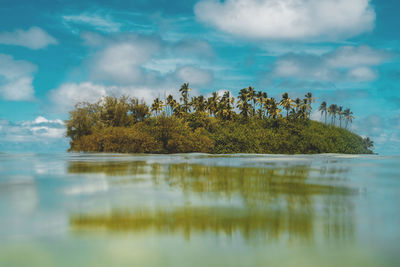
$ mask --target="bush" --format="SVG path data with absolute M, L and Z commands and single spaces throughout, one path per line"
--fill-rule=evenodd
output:
M 103 129 L 96 133 L 79 138 L 71 143 L 71 151 L 103 152 L 136 153 L 159 153 L 163 151 L 161 143 L 147 133 L 133 127 L 128 128 L 120 127 L 109 127 Z

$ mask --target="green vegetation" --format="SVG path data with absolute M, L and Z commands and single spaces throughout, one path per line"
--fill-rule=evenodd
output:
M 240 90 L 237 102 L 228 90 L 221 96 L 215 92 L 208 98 L 202 96 L 190 97 L 189 84 L 185 83 L 180 89 L 181 97 L 179 102 L 170 94 L 164 101 L 157 97 L 150 107 L 136 98 L 122 97 L 104 97 L 96 103 L 78 103 L 67 121 L 67 137 L 71 138 L 70 151 L 135 153 L 186 153 L 193 152 L 216 153 L 278 153 L 282 154 L 345 153 L 357 154 L 372 153 L 373 142 L 369 138 L 365 139 L 347 130 L 348 125 L 354 118 L 350 109 L 344 110 L 336 105 L 327 106 L 324 101 L 319 109 L 325 119 L 325 124 L 310 120 L 311 104 L 315 101 L 311 93 L 307 93 L 303 99 L 292 99 L 285 92 L 279 102 L 262 91 L 256 91 L 251 87 Z M 327 115 L 331 116 L 331 123 L 327 125 Z M 341 128 L 343 121 L 345 128 Z M 337 127 L 337 116 L 339 123 Z

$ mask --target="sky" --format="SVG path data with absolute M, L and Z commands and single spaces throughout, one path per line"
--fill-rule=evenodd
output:
M 68 147 L 64 123 L 76 103 L 82 101 L 93 102 L 106 95 L 118 96 L 127 95 L 144 99 L 149 103 L 155 97 L 163 97 L 170 92 L 176 96 L 181 83 L 189 82 L 194 94 L 209 94 L 214 91 L 228 90 L 237 95 L 240 89 L 252 86 L 278 99 L 286 91 L 293 98 L 302 97 L 309 91 L 315 96 L 313 119 L 320 120 L 318 107 L 322 101 L 352 109 L 355 116 L 351 130 L 362 136 L 369 136 L 375 143 L 375 152 L 383 155 L 400 154 L 400 71 L 398 18 L 400 3 L 394 0 L 194 0 L 177 1 L 157 0 L 89 0 L 85 1 L 65 0 L 0 0 L 0 151 L 44 152 L 65 151 Z

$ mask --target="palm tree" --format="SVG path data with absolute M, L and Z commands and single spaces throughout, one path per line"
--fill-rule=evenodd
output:
M 143 100 L 139 102 L 140 101 L 136 98 L 133 98 L 129 101 L 131 101 L 130 106 L 130 111 L 131 115 L 135 121 L 142 121 L 150 114 L 149 109 L 149 107 L 145 104 Z
M 258 113 L 259 117 L 262 118 L 265 116 L 266 108 L 266 101 L 268 98 L 268 96 L 266 92 L 261 92 L 260 90 L 257 94 L 257 102 L 259 106 Z
M 278 118 L 280 115 L 281 110 L 279 109 L 278 105 L 275 100 L 274 98 L 269 98 L 267 102 L 268 108 L 268 113 L 271 118 Z
M 224 93 L 218 106 L 219 106 L 217 114 L 220 117 L 224 119 L 230 120 L 233 116 L 233 112 L 234 106 L 233 107 L 234 102 L 234 98 L 232 97 L 231 96 L 229 91 L 224 92 Z
M 251 109 L 251 114 L 254 118 L 255 114 L 256 106 L 257 99 L 256 98 L 257 94 L 253 87 L 248 87 L 248 91 L 246 92 L 248 92 L 247 97 L 248 95 L 248 101 L 252 102 Z
M 332 115 L 331 120 L 331 125 L 335 125 L 336 116 L 338 108 L 336 104 L 331 104 L 328 109 L 328 112 L 331 117 Z
M 351 124 L 354 118 L 353 113 L 349 108 L 348 110 L 348 108 L 344 110 L 343 114 L 345 121 L 346 119 L 345 129 L 347 129 L 349 121 Z
M 158 97 L 154 100 L 154 101 L 151 107 L 151 111 L 153 112 L 154 110 L 156 114 L 156 117 L 160 111 L 162 111 L 164 105 L 162 101 L 160 101 Z
M 244 117 L 247 119 L 251 113 L 251 106 L 248 102 L 249 98 L 249 94 L 247 88 L 243 88 L 239 93 L 238 102 L 237 106 L 241 112 L 239 113 Z
M 304 103 L 305 101 L 306 106 L 306 110 L 308 117 L 310 117 L 312 108 L 311 105 L 311 104 L 315 102 L 315 99 L 313 97 L 311 92 L 308 92 L 305 96 Z
M 337 113 L 339 116 L 339 125 L 341 128 L 342 123 L 343 113 L 343 106 L 339 106 L 338 111 L 337 109 Z
M 311 105 L 311 104 L 315 102 L 315 98 L 313 97 L 311 92 L 308 92 L 305 96 L 306 101 L 307 99 L 307 104 Z
M 294 102 L 288 95 L 288 93 L 284 93 L 282 96 L 282 99 L 279 104 L 280 105 L 287 111 L 287 115 L 286 117 L 288 118 L 290 108 L 291 110 Z
M 215 115 L 217 111 L 218 107 L 218 103 L 220 99 L 217 92 L 213 92 L 211 96 L 211 97 L 208 98 L 207 103 L 207 108 L 210 115 Z
M 307 104 L 305 104 L 305 101 L 303 101 L 299 109 L 298 114 L 298 118 L 303 119 L 305 119 L 309 117 L 308 113 Z
M 183 101 L 183 111 L 187 113 L 190 109 L 189 97 L 189 93 L 191 90 L 191 88 L 189 88 L 189 83 L 184 83 L 179 90 L 181 92 L 182 98 L 181 96 L 180 100 Z
M 174 109 L 173 114 L 178 117 L 180 118 L 184 116 L 184 114 L 186 114 L 184 110 L 183 106 L 178 103 L 177 103 Z
M 172 115 L 177 104 L 176 100 L 174 99 L 172 95 L 168 95 L 167 99 L 166 100 L 166 108 L 170 109 L 168 111 L 169 115 Z
M 374 146 L 374 142 L 368 137 L 363 139 L 364 143 L 366 149 L 373 148 Z
M 203 112 L 205 111 L 207 107 L 207 103 L 203 95 L 201 95 L 197 97 L 193 97 L 192 100 L 191 104 L 197 113 L 198 112 Z
M 296 98 L 294 102 L 295 112 L 298 113 L 299 111 L 300 106 L 301 108 L 302 102 L 300 98 Z
M 321 111 L 321 116 L 325 115 L 325 125 L 327 122 L 327 103 L 324 101 L 323 101 L 320 106 L 319 109 L 320 113 Z

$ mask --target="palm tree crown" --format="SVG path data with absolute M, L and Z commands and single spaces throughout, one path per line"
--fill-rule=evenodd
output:
M 291 110 L 293 106 L 294 101 L 289 97 L 288 93 L 284 93 L 282 96 L 282 99 L 279 104 L 287 111 L 287 118 L 289 114 L 289 110 Z
M 162 111 L 164 105 L 162 101 L 160 101 L 158 97 L 156 98 L 155 98 L 153 103 L 151 107 L 151 111 L 154 111 L 157 116 L 159 112 Z
M 320 113 L 321 111 L 321 116 L 325 115 L 325 123 L 326 125 L 327 115 L 327 103 L 324 101 L 323 101 L 320 106 L 319 109 Z
M 184 112 L 188 112 L 190 109 L 189 97 L 189 93 L 191 90 L 191 88 L 189 88 L 189 83 L 184 83 L 181 87 L 179 91 L 181 92 L 182 98 L 181 96 L 180 100 L 183 101 L 183 108 Z

